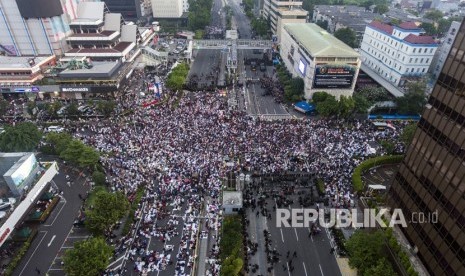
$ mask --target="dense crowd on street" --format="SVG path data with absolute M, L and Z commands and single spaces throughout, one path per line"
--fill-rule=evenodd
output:
M 137 72 L 126 88 L 126 92 L 119 102 L 119 108 L 130 109 L 134 112 L 122 120 L 98 121 L 87 125 L 84 132 L 77 132 L 77 136 L 103 153 L 101 161 L 106 170 L 107 179 L 114 191 L 120 191 L 132 196 L 140 185 L 145 186 L 144 207 L 137 213 L 142 221 L 131 250 L 131 257 L 136 271 L 144 272 L 165 269 L 168 264 L 175 263 L 177 275 L 182 275 L 193 266 L 193 252 L 200 220 L 192 214 L 200 214 L 205 196 L 218 200 L 223 179 L 229 171 L 237 173 L 248 171 L 258 175 L 277 175 L 289 172 L 314 172 L 325 181 L 327 195 L 334 206 L 347 206 L 354 195 L 351 186 L 351 174 L 355 166 L 373 153 L 372 145 L 379 139 L 397 140 L 401 126 L 381 132 L 374 130 L 370 124 L 358 121 L 314 120 L 269 121 L 251 118 L 241 111 L 228 109 L 225 99 L 217 93 L 189 92 L 180 99 L 169 97 L 161 104 L 144 107 L 144 103 L 153 101 L 155 96 L 142 94 L 144 72 Z M 169 254 L 164 248 L 159 251 L 148 251 L 146 242 L 149 238 L 161 240 L 164 244 L 174 236 L 181 236 L 181 246 Z M 180 209 L 187 217 L 182 219 L 173 214 Z M 181 232 L 175 229 L 182 220 L 184 224 Z M 225 166 L 225 160 L 232 160 L 232 166 Z M 220 209 L 218 201 L 216 202 L 214 214 Z M 156 220 L 169 221 L 161 226 Z M 212 265 L 212 276 L 218 266 Z

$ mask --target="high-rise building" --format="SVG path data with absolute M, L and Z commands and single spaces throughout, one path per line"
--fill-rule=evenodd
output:
M 139 3 L 139 0 L 104 0 L 105 3 L 108 9 L 111 13 L 118 13 L 122 14 L 123 18 L 128 21 L 136 21 L 139 16 L 140 18 L 141 14 L 141 7 Z
M 431 275 L 465 275 L 465 98 L 465 24 L 462 22 L 443 67 L 440 73 L 418 125 L 411 143 L 396 175 L 389 193 L 388 202 L 392 208 L 401 208 L 407 220 L 411 219 L 413 214 L 424 214 L 425 218 L 437 211 L 437 220 L 421 223 L 409 223 L 408 227 L 401 229 Z
M 60 55 L 67 51 L 67 45 L 65 41 L 66 36 L 71 33 L 68 22 L 76 17 L 76 10 L 77 4 L 81 0 L 37 0 L 33 1 L 23 0 L 0 0 L 0 50 L 9 56 L 29 56 Z
M 457 30 L 458 30 L 460 26 L 460 22 L 454 21 L 453 21 L 441 45 L 438 49 L 436 53 L 435 58 L 431 66 L 430 70 L 431 70 L 434 77 L 437 78 L 439 75 L 452 46 L 452 44 L 457 34 Z
M 281 41 L 281 34 L 284 24 L 289 23 L 306 23 L 308 15 L 308 11 L 302 9 L 302 1 L 291 1 L 269 0 L 264 0 L 263 9 L 263 17 L 268 20 L 270 20 L 271 28 L 272 33 L 277 36 L 278 41 Z
M 153 16 L 155 19 L 164 18 L 179 18 L 182 16 L 183 12 L 183 0 L 151 0 L 152 2 L 152 6 Z

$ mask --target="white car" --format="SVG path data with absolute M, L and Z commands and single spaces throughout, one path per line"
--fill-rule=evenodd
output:
M 49 126 L 47 129 L 48 132 L 54 132 L 59 133 L 64 131 L 65 129 L 63 127 L 57 126 Z
M 4 218 L 6 216 L 6 212 L 2 211 L 0 211 L 0 219 Z
M 2 198 L 4 199 L 0 199 L 0 210 L 3 210 L 9 208 L 15 204 L 16 203 L 16 199 L 14 198 Z

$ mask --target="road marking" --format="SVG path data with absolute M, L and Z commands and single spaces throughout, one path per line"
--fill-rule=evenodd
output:
M 304 262 L 303 263 L 304 271 L 306 276 L 308 276 L 307 273 L 306 266 Z
M 289 268 L 289 264 L 290 263 L 286 262 L 287 267 L 288 275 L 291 276 Z
M 75 239 L 86 239 L 90 237 L 91 236 L 88 235 L 84 236 L 68 236 L 68 239 L 74 238 Z
M 295 227 L 294 229 L 297 240 L 298 241 L 299 241 L 296 229 Z
M 19 275 L 23 275 L 22 274 L 28 265 L 35 253 L 41 244 L 41 243 L 46 236 L 48 232 L 44 231 L 40 231 L 40 233 L 46 232 L 45 233 L 45 234 L 39 242 L 35 249 L 24 266 Z
M 322 276 L 324 276 L 324 274 L 320 263 L 319 266 Z
M 284 241 L 282 229 L 280 229 L 281 237 L 282 237 L 282 241 L 284 244 Z
M 67 203 L 66 199 L 65 201 L 63 196 L 62 198 L 64 201 L 64 203 L 58 212 L 51 224 L 45 225 L 43 226 L 52 226 L 56 220 L 59 216 L 62 210 L 66 204 Z
M 309 232 L 312 243 L 313 241 L 313 234 L 312 236 L 311 231 L 308 227 L 307 229 Z
M 48 242 L 48 247 L 50 247 L 50 246 L 55 238 L 56 238 L 56 235 L 54 235 L 51 239 L 49 243 Z
M 123 254 L 122 256 L 117 259 L 113 262 L 106 267 L 108 268 L 110 267 L 125 257 Z

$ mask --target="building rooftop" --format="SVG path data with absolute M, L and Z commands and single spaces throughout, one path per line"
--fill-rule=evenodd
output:
M 108 37 L 112 35 L 116 31 L 103 31 L 99 33 L 75 33 L 70 35 L 69 37 L 103 37 Z
M 112 48 L 80 48 L 82 49 L 76 48 L 72 49 L 67 52 L 66 55 L 69 56 L 69 54 L 81 54 L 90 53 L 88 54 L 95 53 L 110 54 L 117 53 L 121 53 L 127 49 L 128 48 L 135 45 L 131 42 L 120 42 Z
M 314 23 L 289 23 L 284 25 L 284 29 L 303 47 L 307 50 L 310 55 L 315 56 L 356 57 L 360 57 L 360 54 L 350 47 Z
M 369 24 L 369 26 L 379 31 L 383 32 L 387 34 L 392 35 L 394 28 L 397 27 L 406 30 L 422 30 L 421 28 L 417 27 L 417 25 L 413 22 L 406 22 L 402 23 L 398 26 L 395 26 L 377 21 L 374 21 Z M 403 40 L 409 43 L 416 44 L 437 44 L 437 43 L 433 38 L 433 37 L 425 35 L 421 35 L 409 34 Z
M 66 78 L 86 78 L 90 77 L 97 78 L 108 78 L 114 75 L 118 70 L 121 66 L 121 62 L 97 62 L 93 61 L 92 64 L 92 68 L 87 69 L 87 68 L 78 69 L 74 70 L 67 69 L 59 73 L 59 77 Z
M 237 191 L 224 191 L 223 194 L 223 205 L 242 205 L 243 200 L 242 193 L 243 192 Z
M 23 56 L 19 57 L 15 56 L 0 56 L 0 70 L 10 69 L 30 69 L 35 66 L 53 57 L 54 56 L 38 56 L 34 57 L 29 56 Z M 35 64 L 31 66 L 29 62 L 33 57 Z

